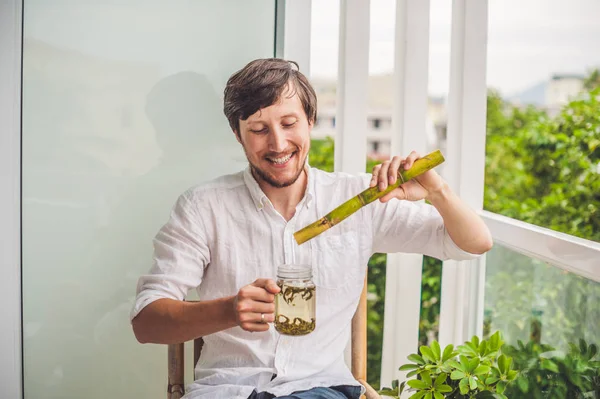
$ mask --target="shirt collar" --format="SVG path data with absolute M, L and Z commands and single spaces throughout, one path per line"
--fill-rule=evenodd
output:
M 249 191 L 253 201 L 258 211 L 263 209 L 268 198 L 265 193 L 264 193 L 255 179 L 252 173 L 250 165 L 243 172 L 244 181 Z M 301 202 L 305 200 L 308 208 L 310 208 L 314 200 L 314 175 L 313 168 L 306 161 L 305 170 L 307 173 L 307 186 L 304 198 Z

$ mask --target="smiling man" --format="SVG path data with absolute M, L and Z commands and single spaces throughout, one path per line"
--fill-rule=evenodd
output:
M 224 113 L 248 160 L 249 168 L 236 174 L 224 176 L 190 189 L 181 195 L 174 207 L 169 220 L 157 234 L 154 243 L 154 263 L 149 273 L 140 278 L 131 318 L 136 338 L 143 343 L 177 343 L 203 337 L 205 343 L 196 369 L 195 380 L 188 388 L 185 398 L 204 399 L 224 398 L 257 399 L 287 398 L 307 399 L 358 398 L 364 390 L 353 378 L 344 361 L 344 349 L 349 338 L 349 326 L 361 293 L 368 260 L 373 253 L 412 252 L 444 259 L 471 259 L 489 250 L 492 244 L 489 232 L 481 219 L 458 198 L 434 170 L 404 184 L 375 203 L 363 208 L 342 223 L 300 246 L 293 239 L 294 232 L 319 218 L 344 201 L 371 186 L 378 185 L 382 191 L 395 182 L 398 168 L 409 169 L 419 155 L 413 151 L 407 158 L 396 156 L 376 167 L 371 175 L 356 176 L 340 173 L 329 173 L 310 167 L 307 161 L 311 131 L 316 119 L 316 95 L 306 77 L 299 72 L 295 63 L 279 59 L 261 59 L 251 62 L 229 79 L 224 92 Z M 274 280 L 279 264 L 311 264 L 317 292 L 316 329 L 309 335 L 297 337 L 281 335 L 270 325 L 274 320 L 274 296 L 280 291 Z M 200 300 L 192 303 L 183 301 L 190 289 L 196 289 Z

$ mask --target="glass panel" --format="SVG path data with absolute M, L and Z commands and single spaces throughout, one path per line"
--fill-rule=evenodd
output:
M 228 76 L 254 58 L 272 56 L 274 45 L 274 1 L 158 1 L 27 0 L 24 8 L 23 137 L 23 299 L 25 398 L 86 398 L 165 397 L 167 375 L 166 345 L 138 345 L 130 327 L 129 316 L 138 276 L 150 269 L 153 236 L 168 217 L 170 209 L 179 194 L 188 187 L 224 173 L 241 170 L 246 160 L 222 113 L 221 94 Z
M 600 25 L 596 22 L 600 11 L 600 2 L 595 0 L 547 1 L 489 0 L 488 84 L 489 88 L 487 122 L 485 194 L 484 209 L 534 224 L 600 242 L 600 168 L 600 52 L 589 50 L 597 47 L 600 40 Z
M 572 391 L 564 391 L 569 384 L 568 379 L 578 380 L 588 373 L 597 373 L 600 369 L 598 365 L 585 369 L 583 360 L 578 367 L 572 362 L 581 358 L 580 338 L 584 340 L 586 346 L 600 343 L 600 283 L 583 278 L 546 263 L 522 255 L 496 244 L 486 257 L 486 268 L 484 335 L 487 337 L 496 331 L 501 331 L 508 346 L 504 351 L 514 358 L 515 365 L 523 371 L 517 383 L 513 384 L 506 395 L 511 398 L 530 398 L 537 397 L 552 398 L 579 397 L 575 393 L 587 392 L 584 382 L 576 383 Z M 543 363 L 542 358 L 548 358 L 556 365 L 556 369 L 548 362 Z M 535 396 L 538 391 L 544 396 Z M 519 339 L 524 345 L 518 345 Z

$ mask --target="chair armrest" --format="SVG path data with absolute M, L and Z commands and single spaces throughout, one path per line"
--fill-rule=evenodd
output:
M 183 342 L 178 344 L 172 344 L 168 345 L 168 376 L 167 399 L 180 399 L 185 394 L 184 379 L 184 346 Z
M 366 398 L 367 399 L 382 399 L 380 395 L 365 381 L 359 379 L 358 382 L 366 388 L 366 390 L 365 395 L 362 396 Z

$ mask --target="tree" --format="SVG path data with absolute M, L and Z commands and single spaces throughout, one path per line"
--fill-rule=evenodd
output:
M 484 208 L 490 211 L 569 234 L 593 240 L 600 241 L 600 114 L 600 88 L 595 88 L 565 106 L 558 116 L 551 118 L 543 111 L 530 107 L 524 110 L 509 105 L 492 92 L 488 98 L 488 117 Z

